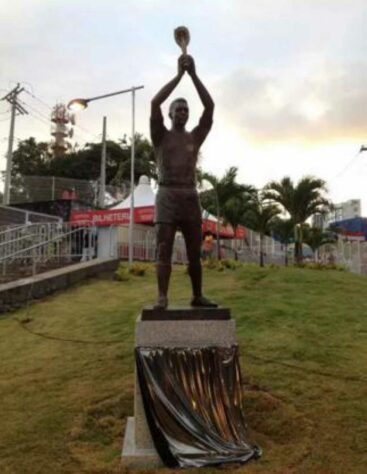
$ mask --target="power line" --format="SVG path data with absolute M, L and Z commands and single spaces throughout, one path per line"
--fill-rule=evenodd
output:
M 50 110 L 52 110 L 52 107 L 41 99 L 36 96 L 32 93 L 25 89 L 24 92 L 31 96 L 32 98 L 36 100 L 41 104 L 48 108 Z
M 361 150 L 359 150 L 356 154 L 352 156 L 352 157 L 347 163 L 341 171 L 337 174 L 336 174 L 334 178 L 332 178 L 333 180 L 336 179 L 342 175 L 349 169 L 353 162 L 354 162 L 361 152 Z
M 49 128 L 50 124 L 50 123 L 44 119 L 41 118 L 36 115 L 35 116 L 33 112 L 30 112 L 30 116 L 39 121 L 43 124 L 48 126 Z
M 88 141 L 92 138 L 99 141 L 101 140 L 100 134 L 94 133 L 78 124 L 74 124 L 74 132 L 81 140 Z M 21 100 L 21 103 L 31 109 L 34 113 L 34 114 L 30 113 L 30 115 L 45 124 L 51 125 L 51 121 L 49 116 L 47 116 L 42 112 L 27 102 Z M 23 91 L 35 100 L 51 111 L 54 109 L 46 102 L 25 88 L 23 88 Z M 37 116 L 33 115 L 37 114 Z
M 45 120 L 49 123 L 50 123 L 50 117 L 49 117 L 45 115 L 37 109 L 27 103 L 23 101 L 20 102 L 25 105 L 29 108 L 35 113 L 39 115 L 41 118 Z
M 23 101 L 24 104 L 36 113 L 45 120 L 47 120 L 48 124 L 50 124 L 50 117 L 44 115 L 44 114 L 34 107 Z M 74 127 L 79 129 L 83 132 L 94 138 L 98 138 L 98 136 L 80 126 L 76 124 L 75 123 Z M 47 107 L 51 110 L 53 109 L 49 106 L 49 105 L 45 103 Z M 83 138 L 82 135 L 81 138 Z
M 41 99 L 25 89 L 25 92 L 40 103 L 46 107 L 50 110 L 54 109 L 48 104 Z M 77 124 L 76 124 L 73 126 L 79 129 L 83 132 L 93 137 L 94 138 L 98 138 L 98 137 L 95 133 L 91 132 L 83 127 Z

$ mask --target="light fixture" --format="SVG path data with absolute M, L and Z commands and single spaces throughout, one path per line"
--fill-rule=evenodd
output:
M 80 111 L 85 109 L 86 108 L 87 108 L 89 100 L 87 99 L 78 98 L 70 101 L 67 106 L 68 109 L 74 112 Z

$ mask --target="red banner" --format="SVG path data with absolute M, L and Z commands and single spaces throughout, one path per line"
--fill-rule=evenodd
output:
M 130 220 L 130 209 L 110 209 L 108 210 L 77 211 L 71 212 L 70 222 L 79 224 L 80 225 L 107 226 L 114 225 L 128 224 Z M 151 206 L 134 208 L 134 222 L 140 224 L 152 224 L 154 220 L 154 207 Z
M 71 212 L 70 222 L 80 225 L 105 226 L 128 224 L 130 220 L 130 209 L 109 209 L 107 210 L 75 211 Z M 134 222 L 140 224 L 153 225 L 154 221 L 154 206 L 147 206 L 134 209 Z M 229 225 L 224 225 L 220 224 L 219 229 L 220 238 L 234 238 L 234 233 L 232 227 Z M 215 237 L 217 230 L 217 223 L 204 218 L 202 228 L 204 232 L 211 232 Z M 236 238 L 243 239 L 246 234 L 246 229 L 239 225 L 236 230 Z

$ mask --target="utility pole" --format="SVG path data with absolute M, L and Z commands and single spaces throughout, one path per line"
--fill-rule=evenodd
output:
M 18 96 L 24 89 L 18 82 L 16 87 L 1 99 L 0 100 L 6 100 L 11 106 L 11 114 L 10 129 L 8 141 L 7 161 L 6 166 L 5 182 L 3 198 L 3 205 L 9 205 L 10 199 L 10 190 L 11 178 L 12 160 L 13 148 L 14 136 L 15 120 L 16 112 L 22 115 L 28 114 L 24 107 L 19 104 L 17 100 Z
M 104 207 L 105 200 L 106 176 L 106 125 L 107 119 L 105 115 L 103 118 L 103 122 L 102 145 L 101 164 L 100 177 L 99 200 L 99 206 L 102 210 Z

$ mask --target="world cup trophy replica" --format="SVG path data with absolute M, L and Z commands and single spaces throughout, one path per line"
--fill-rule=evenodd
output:
M 187 47 L 190 41 L 190 34 L 188 28 L 184 26 L 179 26 L 181 27 L 177 27 L 174 31 L 174 37 L 176 42 L 180 47 L 182 51 L 182 52 L 185 56 L 187 53 Z

